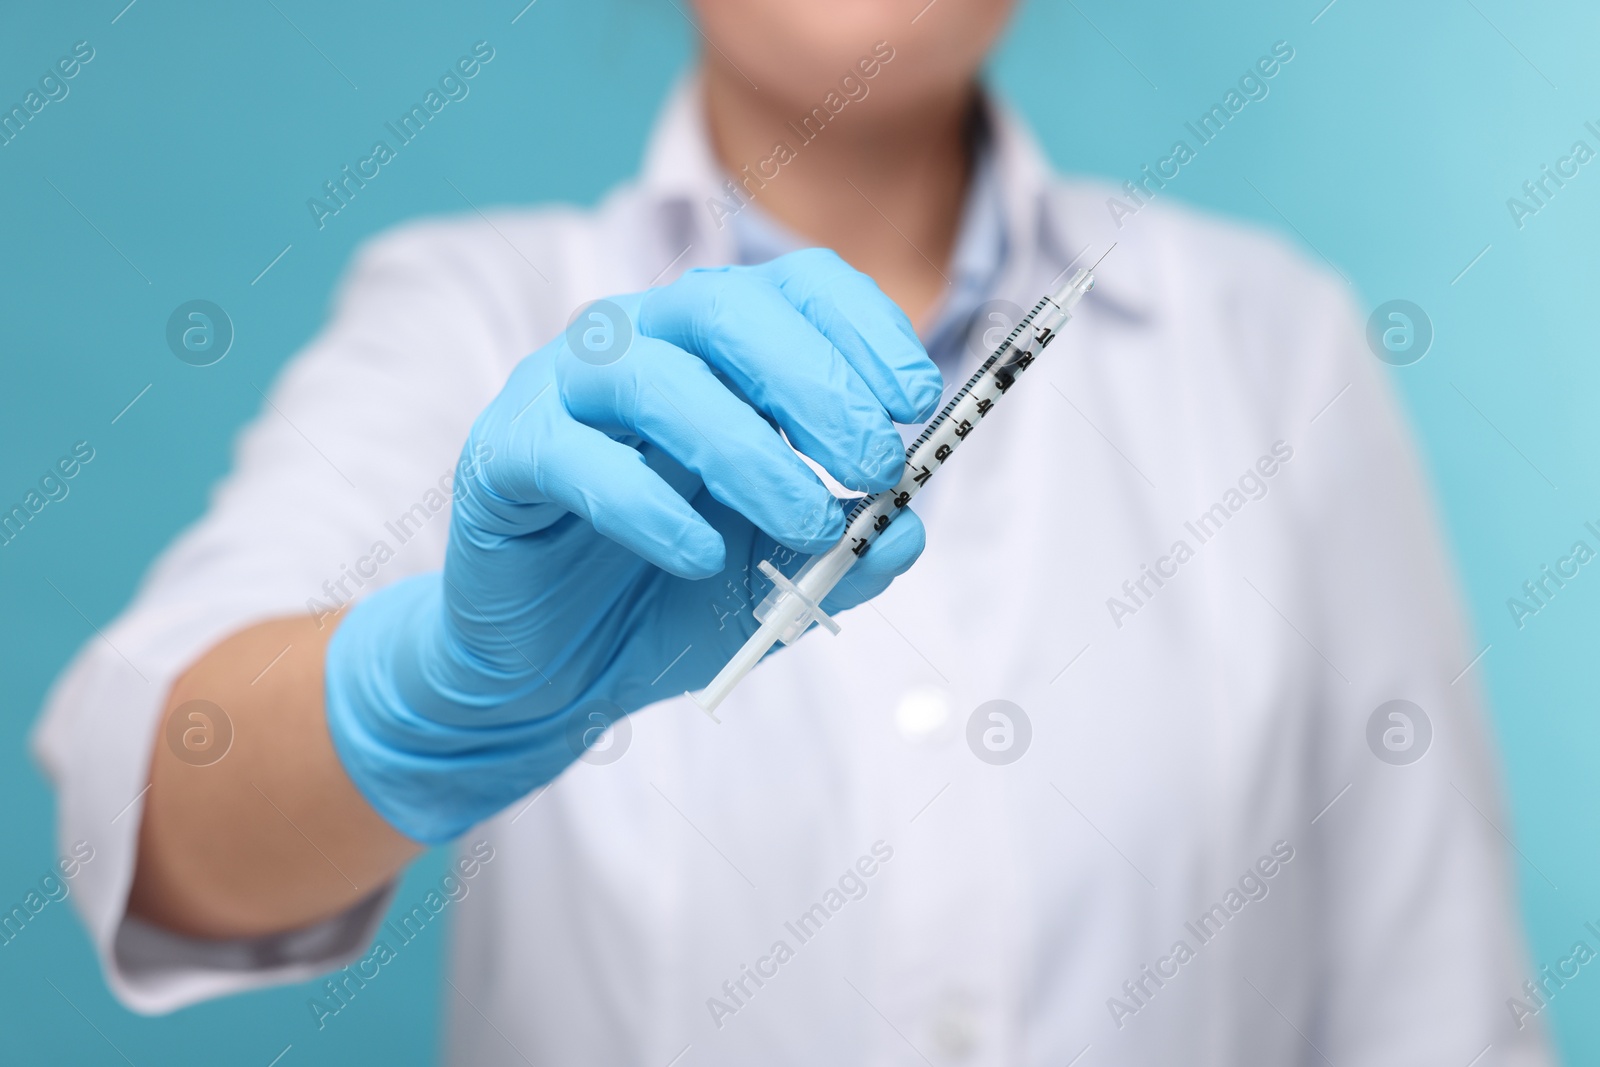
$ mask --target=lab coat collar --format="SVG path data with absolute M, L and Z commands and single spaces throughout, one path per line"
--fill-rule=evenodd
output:
M 1048 268 L 1054 280 L 1049 283 L 1052 288 L 1065 280 L 1068 271 L 1092 265 L 1119 239 L 1104 208 L 1100 189 L 1076 182 L 1063 182 L 1052 170 L 1027 125 L 1007 107 L 986 92 L 983 104 L 989 109 L 1009 247 L 1017 258 L 1032 258 L 1032 269 Z M 1096 278 L 1095 298 L 1084 307 L 1107 309 L 1126 321 L 1143 322 L 1149 318 L 1150 308 L 1144 294 L 1149 290 L 1133 249 L 1124 249 Z M 1037 285 L 1036 277 L 1025 281 Z
M 1004 274 L 1010 284 L 1023 285 L 1020 270 L 1035 275 L 1024 280 L 1037 287 L 1037 274 L 1047 266 L 1052 274 L 1091 264 L 1117 237 L 1095 213 L 1101 201 L 1096 190 L 1061 187 L 1027 127 L 1007 108 L 985 92 L 982 105 L 987 108 L 1003 205 L 1007 247 L 1011 261 Z M 733 263 L 736 253 L 731 226 L 716 226 L 709 204 L 728 201 L 728 177 L 713 153 L 703 100 L 703 85 L 697 71 L 683 75 L 666 99 L 648 143 L 639 180 L 641 189 L 653 199 L 674 230 L 696 249 L 686 263 Z M 1097 303 L 1109 303 L 1121 317 L 1137 320 L 1147 317 L 1146 287 L 1129 249 L 1097 279 Z

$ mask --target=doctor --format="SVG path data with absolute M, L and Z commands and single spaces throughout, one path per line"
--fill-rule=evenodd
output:
M 363 250 L 321 335 L 286 368 L 205 517 L 162 556 L 126 614 L 84 650 L 56 688 L 35 744 L 61 791 L 61 839 L 95 846 L 75 895 L 117 996 L 144 1013 L 334 972 L 307 1000 L 306 1037 L 370 1006 L 366 990 L 425 923 L 451 916 L 449 1057 L 463 1063 L 1546 1064 L 1541 1036 L 1507 1012 L 1527 973 L 1498 822 L 1496 788 L 1452 581 L 1411 447 L 1344 289 L 1277 240 L 1156 201 L 1128 216 L 1102 186 L 1054 177 L 1017 121 L 982 93 L 976 75 L 1008 5 L 700 0 L 703 62 L 665 105 L 641 174 L 590 211 L 551 207 L 409 225 Z M 1114 240 L 1120 242 L 1076 320 L 971 444 L 835 593 L 843 636 L 814 633 L 760 665 L 711 721 L 688 701 L 753 629 L 764 558 L 792 569 L 842 532 L 841 493 L 892 485 L 908 425 L 931 416 L 1025 305 Z M 436 892 L 397 902 L 395 878 L 423 846 L 454 841 L 461 854 Z

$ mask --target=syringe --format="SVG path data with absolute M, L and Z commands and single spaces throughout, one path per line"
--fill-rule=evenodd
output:
M 1041 299 L 966 383 L 927 424 L 907 450 L 903 476 L 893 489 L 862 498 L 847 516 L 845 535 L 825 553 L 812 557 L 790 580 L 769 561 L 762 561 L 757 567 L 775 586 L 754 609 L 759 628 L 694 701 L 716 721 L 715 710 L 740 681 L 779 640 L 792 645 L 815 621 L 837 635 L 839 627 L 820 607 L 822 601 L 976 427 L 1070 319 L 1075 306 L 1093 287 L 1095 265 L 1078 271 L 1054 293 Z

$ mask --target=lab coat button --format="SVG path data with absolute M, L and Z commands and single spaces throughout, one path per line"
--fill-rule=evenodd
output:
M 914 743 L 923 743 L 935 741 L 948 731 L 941 729 L 948 725 L 951 719 L 949 699 L 942 689 L 925 686 L 912 689 L 904 694 L 895 709 L 895 725 L 904 739 Z
M 979 1042 L 980 1024 L 970 998 L 961 994 L 953 993 L 946 996 L 934 1014 L 931 1029 L 933 1051 L 946 1062 L 959 1062 L 968 1059 L 974 1052 Z

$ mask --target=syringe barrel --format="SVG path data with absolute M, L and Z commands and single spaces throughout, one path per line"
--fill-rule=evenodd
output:
M 949 458 L 1070 318 L 1071 302 L 1063 298 L 1075 284 L 1089 277 L 1083 271 L 1059 293 L 1042 299 L 908 447 L 902 477 L 893 489 L 863 498 L 849 514 L 845 535 L 830 550 L 809 560 L 791 581 L 815 605 L 820 603 Z M 778 638 L 788 645 L 798 639 L 814 620 L 809 613 L 785 610 L 790 617 L 779 631 Z M 763 600 L 756 610 L 756 619 L 765 621 L 793 595 L 775 587 Z

